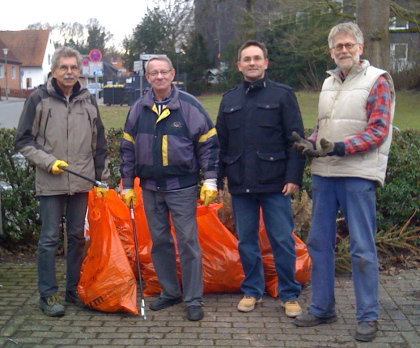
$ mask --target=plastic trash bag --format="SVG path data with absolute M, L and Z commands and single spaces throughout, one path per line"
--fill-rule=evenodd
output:
M 136 280 L 120 238 L 116 226 L 106 199 L 93 195 L 90 201 L 88 218 L 89 222 L 89 231 L 91 242 L 87 255 L 82 264 L 80 280 L 78 286 L 78 292 L 81 299 L 88 308 L 106 312 L 130 312 L 138 315 L 138 310 L 136 302 L 137 298 L 137 285 Z
M 260 228 L 259 232 L 260 242 L 264 271 L 266 292 L 273 297 L 277 297 L 278 293 L 277 289 L 278 283 L 271 246 L 266 232 L 262 217 L 260 219 Z M 296 258 L 296 264 L 295 279 L 302 285 L 307 284 L 310 280 L 311 260 L 305 244 L 293 232 L 293 236 L 295 240 Z
M 203 271 L 203 290 L 204 294 L 217 293 L 229 293 L 240 292 L 240 285 L 244 277 L 237 247 L 237 240 L 233 234 L 221 223 L 217 215 L 217 210 L 221 208 L 221 204 L 210 204 L 209 207 L 201 206 L 197 207 L 197 219 L 199 243 L 201 247 Z M 137 181 L 135 184 L 135 190 L 137 198 L 137 204 L 135 207 L 135 219 L 138 238 L 138 243 L 141 267 L 141 273 L 145 287 L 144 292 L 144 296 L 154 296 L 159 294 L 162 290 L 157 278 L 151 257 L 151 251 L 152 243 L 145 216 L 141 191 Z M 171 224 L 171 231 L 174 238 L 177 256 L 177 272 L 178 278 L 181 283 L 181 277 L 179 257 L 177 249 L 175 233 Z

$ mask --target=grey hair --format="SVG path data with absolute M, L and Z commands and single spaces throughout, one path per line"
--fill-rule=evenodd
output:
M 165 55 L 156 55 L 154 56 L 146 62 L 145 66 L 145 70 L 147 74 L 149 72 L 148 69 L 149 63 L 154 60 L 162 60 L 167 62 L 169 66 L 170 70 L 174 70 L 173 65 L 170 59 L 170 58 Z
M 77 50 L 70 48 L 71 47 L 62 46 L 55 50 L 54 55 L 53 53 L 52 59 L 51 70 L 57 70 L 58 68 L 60 58 L 65 57 L 76 57 L 79 70 L 82 66 L 82 58 L 80 54 Z
M 347 22 L 345 23 L 341 23 L 333 27 L 330 32 L 328 38 L 328 42 L 329 48 L 333 47 L 334 43 L 333 43 L 335 36 L 341 33 L 353 35 L 356 40 L 356 44 L 363 44 L 364 42 L 363 34 L 359 27 L 356 23 L 351 22 Z

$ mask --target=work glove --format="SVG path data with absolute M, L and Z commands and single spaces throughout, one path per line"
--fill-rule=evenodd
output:
M 130 207 L 132 203 L 134 207 L 136 205 L 137 201 L 135 192 L 133 188 L 129 188 L 131 189 L 123 189 L 121 193 L 124 203 L 130 208 Z
M 304 139 L 300 137 L 300 136 L 297 132 L 293 131 L 292 134 L 292 139 L 294 140 L 293 147 L 295 149 L 300 152 L 304 155 L 314 157 L 318 157 L 319 155 L 319 151 L 315 150 L 315 144 L 312 142 Z
M 64 170 L 59 167 L 68 167 L 68 163 L 67 163 L 64 161 L 60 160 L 56 160 L 53 164 L 52 169 L 51 167 L 51 172 L 55 175 L 61 174 Z
M 96 195 L 98 196 L 102 196 L 103 198 L 107 198 L 107 194 L 108 188 L 98 187 L 96 187 Z
M 217 189 L 216 178 L 212 179 L 205 179 L 201 188 L 200 193 L 200 199 L 203 203 L 203 205 L 207 207 L 217 196 L 218 192 Z
M 329 141 L 324 138 L 323 137 L 320 141 L 321 148 L 319 151 L 319 155 L 320 157 L 324 157 L 334 152 L 334 143 Z

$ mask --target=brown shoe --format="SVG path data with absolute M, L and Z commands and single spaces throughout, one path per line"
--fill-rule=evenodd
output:
M 244 312 L 248 312 L 252 311 L 255 307 L 255 304 L 258 303 L 262 302 L 262 299 L 257 299 L 253 297 L 249 296 L 244 296 L 239 303 L 237 307 L 238 311 Z
M 359 322 L 357 326 L 355 337 L 356 340 L 364 342 L 369 342 L 373 340 L 376 336 L 378 329 L 378 325 L 376 321 L 373 321 L 369 322 Z

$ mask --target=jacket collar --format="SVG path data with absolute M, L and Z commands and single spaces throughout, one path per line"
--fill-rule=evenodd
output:
M 50 78 L 47 83 L 47 90 L 49 90 L 56 94 L 60 97 L 62 98 L 66 98 L 64 94 L 60 88 L 59 87 L 54 77 L 50 77 Z M 72 95 L 71 93 L 70 100 L 71 100 L 75 97 L 80 94 L 80 93 L 83 89 L 79 81 L 77 81 L 73 88 Z
M 245 94 L 247 94 L 256 90 L 258 90 L 266 87 L 267 85 L 267 75 L 265 74 L 263 78 L 254 82 L 245 81 L 244 79 L 243 84 L 245 90 Z
M 351 69 L 348 75 L 343 78 L 342 79 L 342 74 L 341 70 L 337 67 L 335 69 L 327 71 L 327 73 L 342 81 L 343 81 L 351 75 L 356 75 L 361 72 L 365 71 L 370 65 L 369 60 L 365 60 L 361 59 L 359 64 L 354 65 Z
M 164 101 L 168 103 L 166 107 L 170 109 L 178 109 L 179 107 L 179 90 L 172 83 L 171 91 L 167 97 Z M 150 89 L 143 99 L 143 104 L 151 109 L 155 103 L 153 90 L 151 89 Z

